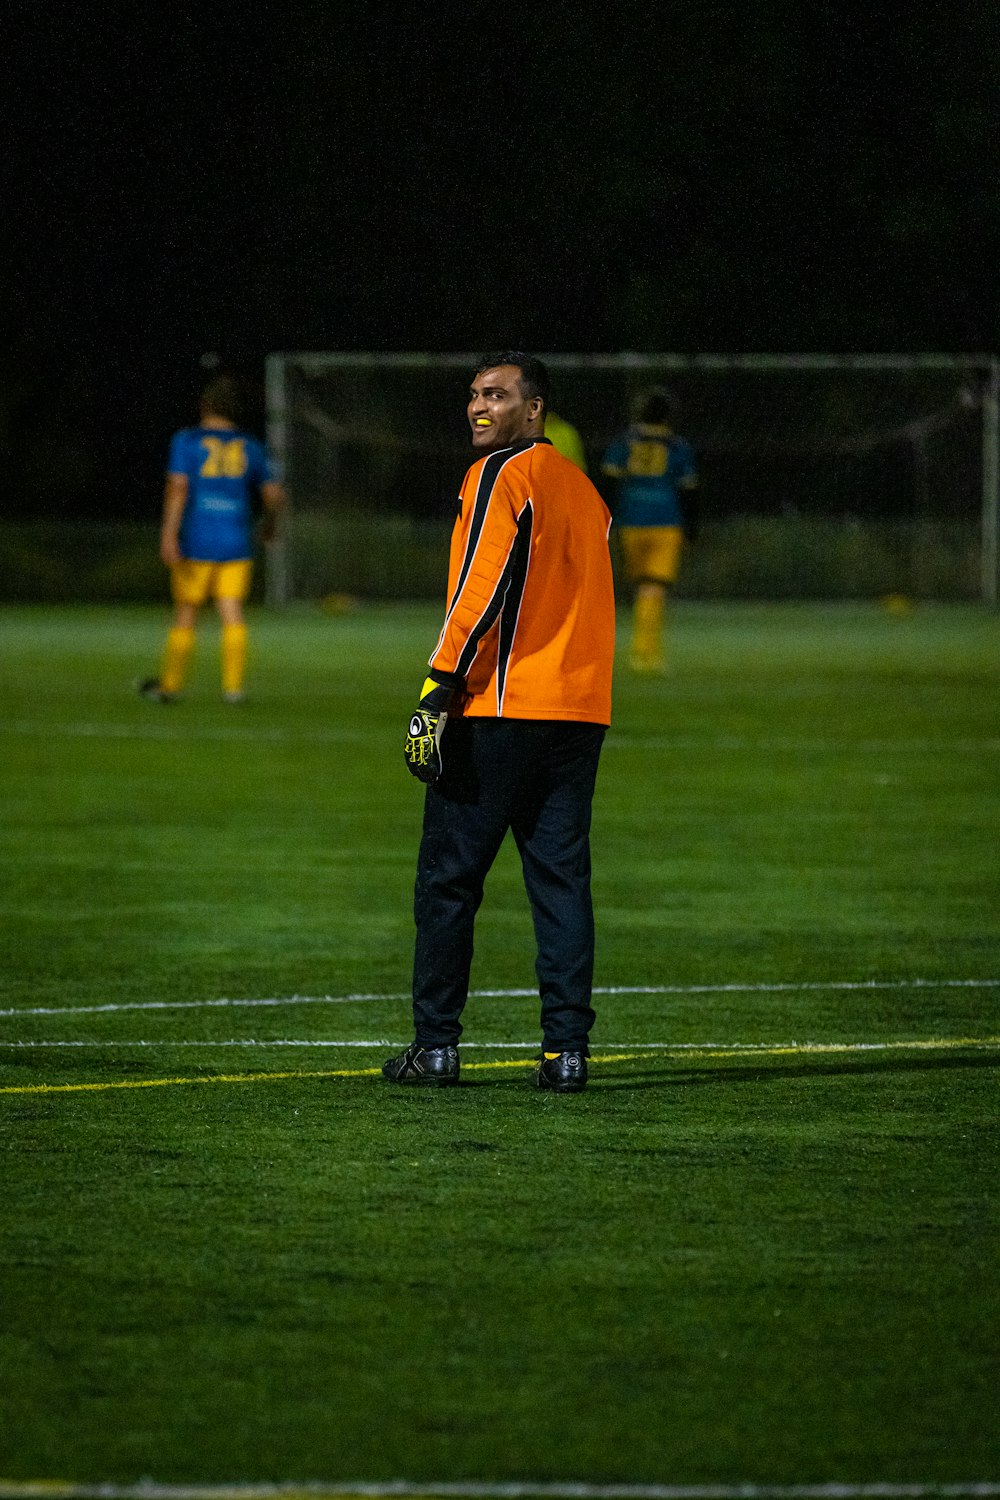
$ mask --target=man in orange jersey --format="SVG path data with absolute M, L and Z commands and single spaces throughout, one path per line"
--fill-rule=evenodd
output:
M 467 1001 L 475 919 L 487 874 L 509 829 L 518 847 L 535 927 L 543 1048 L 534 1079 L 540 1089 L 577 1093 L 586 1085 L 594 947 L 589 838 L 592 801 L 601 746 L 610 717 L 614 637 L 614 594 L 608 543 L 610 514 L 590 480 L 543 436 L 548 375 L 539 359 L 508 350 L 482 359 L 471 386 L 468 415 L 477 458 L 464 479 L 451 547 L 446 617 L 404 745 L 406 765 L 427 787 L 415 892 L 416 939 L 413 987 L 414 1043 L 383 1066 L 384 1077 L 398 1083 L 451 1085 L 459 1080 L 460 1017 Z

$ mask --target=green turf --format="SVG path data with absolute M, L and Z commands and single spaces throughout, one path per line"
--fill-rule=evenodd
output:
M 138 700 L 129 684 L 156 662 L 165 616 L 148 610 L 5 610 L 1 615 L 3 882 L 1 1044 L 0 1478 L 99 1481 L 555 1481 L 696 1483 L 963 1482 L 1000 1480 L 997 1071 L 1000 1025 L 997 862 L 1000 740 L 998 620 L 971 608 L 925 608 L 898 619 L 869 606 L 687 606 L 675 610 L 671 675 L 657 681 L 620 675 L 594 812 L 599 987 L 660 990 L 599 997 L 594 1082 L 583 1097 L 554 1100 L 529 1088 L 537 1004 L 530 994 L 470 1001 L 464 1086 L 437 1094 L 395 1092 L 366 1072 L 410 1032 L 406 1000 L 420 791 L 402 769 L 401 732 L 439 622 L 435 609 L 405 607 L 253 618 L 251 700 L 236 710 L 218 702 L 214 629 L 206 622 L 186 702 L 166 709 Z M 477 989 L 532 989 L 532 939 L 515 857 L 505 848 L 486 889 L 473 979 Z M 94 1007 L 295 997 L 298 1005 L 99 1010 Z M 366 1047 L 275 1046 L 352 1040 Z

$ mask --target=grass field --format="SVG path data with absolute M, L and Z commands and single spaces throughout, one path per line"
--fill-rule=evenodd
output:
M 538 1095 L 528 1084 L 538 1036 L 530 924 L 513 850 L 502 851 L 481 913 L 461 1088 L 428 1094 L 391 1090 L 375 1074 L 389 1047 L 409 1041 L 410 900 L 422 797 L 402 766 L 401 735 L 439 620 L 435 608 L 386 606 L 335 619 L 307 612 L 253 618 L 251 701 L 236 709 L 217 701 L 214 628 L 206 621 L 186 702 L 166 709 L 138 700 L 130 682 L 155 666 L 166 618 L 161 611 L 11 609 L 0 613 L 3 787 L 0 1045 L 0 1494 L 30 1494 L 33 1481 L 86 1486 L 309 1484 L 346 1494 L 362 1485 L 604 1485 L 737 1487 L 906 1485 L 1000 1494 L 998 1211 L 1000 623 L 975 608 L 926 608 L 895 618 L 873 606 L 688 606 L 675 611 L 672 674 L 656 681 L 620 675 L 594 812 L 599 1008 L 591 1089 L 577 1098 Z

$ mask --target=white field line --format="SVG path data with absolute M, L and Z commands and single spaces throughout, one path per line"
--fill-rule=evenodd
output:
M 991 1481 L 943 1483 L 838 1483 L 775 1485 L 747 1483 L 732 1485 L 692 1484 L 635 1484 L 442 1482 L 438 1484 L 417 1484 L 401 1481 L 382 1483 L 293 1482 L 273 1484 L 162 1484 L 146 1479 L 137 1484 L 79 1483 L 58 1480 L 0 1481 L 0 1500 L 295 1500 L 295 1496 L 310 1500 L 407 1500 L 464 1500 L 595 1500 L 963 1500 L 1000 1496 L 1000 1482 Z
M 236 726 L 208 726 L 201 724 L 194 728 L 189 725 L 178 727 L 163 723 L 133 724 L 80 722 L 48 725 L 41 721 L 19 720 L 0 727 L 0 734 L 48 738 L 53 737 L 147 741 L 255 742 L 268 743 L 362 743 L 369 739 L 362 730 L 348 728 L 293 732 L 279 728 Z
M 611 730 L 604 741 L 606 749 L 670 750 L 693 752 L 827 753 L 840 755 L 852 753 L 886 755 L 895 752 L 916 754 L 954 751 L 975 754 L 1000 752 L 1000 738 L 990 737 L 956 739 L 921 737 L 907 739 L 845 738 L 818 736 L 646 736 L 621 734 Z
M 1000 979 L 917 979 L 886 981 L 873 980 L 757 983 L 724 983 L 700 985 L 618 986 L 593 987 L 594 996 L 640 996 L 803 993 L 820 991 L 841 992 L 913 991 L 943 989 L 1000 989 Z M 328 1005 L 409 1001 L 409 991 L 316 996 L 294 996 L 261 998 L 225 998 L 185 1001 L 110 1002 L 91 1006 L 57 1006 L 0 1008 L 0 1018 L 20 1016 L 67 1016 L 135 1011 L 190 1010 L 220 1008 L 285 1007 L 305 1005 Z M 495 998 L 538 998 L 536 987 L 470 990 L 470 999 Z
M 747 752 L 863 753 L 883 756 L 890 753 L 959 753 L 978 754 L 1000 751 L 1000 737 L 843 738 L 824 736 L 713 736 L 630 735 L 611 730 L 605 741 L 606 750 L 639 750 Z M 146 724 L 79 722 L 58 724 L 29 720 L 19 720 L 0 725 L 0 734 L 34 737 L 99 738 L 142 741 L 256 742 L 298 744 L 368 743 L 370 736 L 363 730 L 346 727 L 290 731 L 284 728 L 242 725 L 238 726 L 174 725 L 154 721 Z
M 888 1052 L 893 1051 L 932 1051 L 999 1048 L 1000 1040 L 998 1036 L 905 1039 L 876 1042 L 801 1042 L 796 1040 L 772 1042 L 599 1042 L 599 1052 L 661 1053 L 673 1058 L 697 1053 L 725 1057 L 764 1055 L 802 1055 Z M 382 1050 L 407 1046 L 405 1039 L 380 1039 L 354 1040 L 304 1039 L 146 1040 L 42 1040 L 20 1039 L 0 1042 L 0 1050 L 43 1049 L 92 1049 L 149 1048 L 159 1051 L 180 1048 L 269 1048 Z M 538 1040 L 531 1042 L 461 1042 L 462 1052 L 477 1050 L 539 1052 Z

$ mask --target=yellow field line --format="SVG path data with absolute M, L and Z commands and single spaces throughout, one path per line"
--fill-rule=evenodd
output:
M 93 1083 L 47 1084 L 0 1087 L 1 1094 L 26 1094 L 151 1088 L 195 1084 L 242 1083 L 281 1080 L 297 1078 L 379 1076 L 380 1068 L 354 1070 L 313 1070 L 207 1075 L 194 1075 L 143 1080 L 129 1080 Z
M 356 1078 L 381 1076 L 379 1067 L 361 1069 L 305 1070 L 181 1076 L 141 1080 L 119 1080 L 104 1082 L 0 1086 L 0 1094 L 38 1094 L 151 1088 L 199 1084 L 248 1083 L 314 1078 Z M 920 1039 L 878 1043 L 792 1043 L 765 1047 L 747 1046 L 724 1050 L 713 1048 L 702 1054 L 712 1060 L 737 1058 L 748 1060 L 758 1057 L 866 1053 L 888 1050 L 916 1050 L 933 1051 L 1000 1047 L 1000 1036 L 979 1038 Z M 649 1060 L 654 1056 L 689 1063 L 699 1055 L 692 1047 L 678 1052 L 665 1047 L 662 1052 L 625 1052 L 592 1057 L 594 1064 Z M 463 1071 L 523 1068 L 535 1066 L 534 1057 L 462 1063 Z

